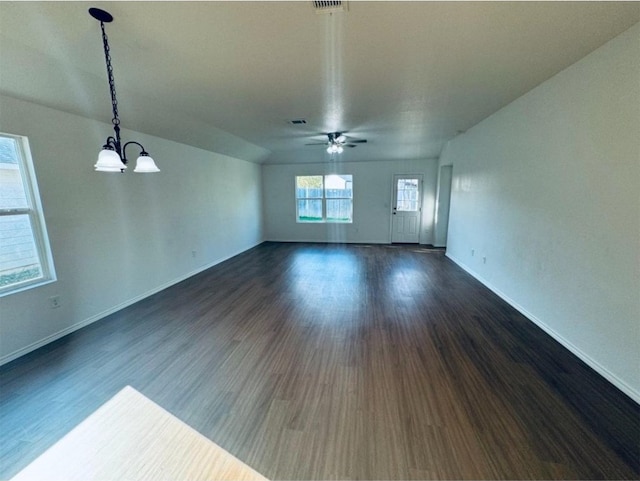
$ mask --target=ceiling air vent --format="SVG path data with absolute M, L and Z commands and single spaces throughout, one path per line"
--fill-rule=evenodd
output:
M 347 1 L 337 0 L 313 0 L 312 3 L 315 13 L 330 13 L 348 10 L 347 5 Z

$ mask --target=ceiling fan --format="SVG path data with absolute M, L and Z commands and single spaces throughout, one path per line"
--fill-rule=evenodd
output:
M 345 147 L 355 148 L 358 144 L 365 143 L 368 141 L 365 139 L 352 139 L 348 137 L 341 132 L 330 132 L 330 133 L 323 134 L 327 136 L 328 140 L 324 142 L 309 143 L 304 145 L 327 145 L 327 153 L 342 153 Z

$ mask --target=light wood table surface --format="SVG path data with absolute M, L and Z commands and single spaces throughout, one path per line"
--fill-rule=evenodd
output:
M 266 480 L 263 476 L 132 388 L 127 386 L 74 429 L 14 477 L 13 481 L 34 480 L 83 480 Z

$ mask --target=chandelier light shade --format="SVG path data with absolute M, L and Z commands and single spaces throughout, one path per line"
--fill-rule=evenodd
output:
M 127 165 L 126 148 L 132 144 L 137 145 L 141 150 L 134 169 L 135 173 L 146 173 L 159 172 L 160 170 L 141 144 L 134 141 L 127 142 L 123 146 L 120 135 L 120 120 L 118 114 L 118 107 L 113 70 L 111 62 L 110 49 L 104 25 L 113 21 L 112 15 L 105 11 L 97 8 L 89 8 L 89 14 L 100 22 L 107 72 L 108 81 L 110 89 L 113 116 L 112 121 L 115 136 L 108 137 L 98 156 L 98 160 L 94 167 L 96 171 L 103 172 L 125 172 Z
M 121 158 L 115 150 L 107 148 L 103 148 L 100 152 L 98 156 L 98 160 L 95 166 L 95 171 L 108 172 L 119 172 L 123 171 L 128 167 L 122 162 Z
M 134 172 L 139 173 L 148 173 L 159 172 L 160 170 L 156 165 L 153 159 L 147 154 L 143 154 L 141 153 L 136 162 L 136 167 L 134 168 Z

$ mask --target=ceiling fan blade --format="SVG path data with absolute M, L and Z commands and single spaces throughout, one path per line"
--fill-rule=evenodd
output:
M 342 132 L 330 132 L 322 135 L 328 136 L 328 141 L 323 142 L 319 142 L 307 143 L 304 145 L 308 146 L 321 145 L 325 146 L 334 144 L 335 145 L 352 148 L 357 146 L 355 144 L 367 143 L 367 139 L 353 139 Z

